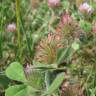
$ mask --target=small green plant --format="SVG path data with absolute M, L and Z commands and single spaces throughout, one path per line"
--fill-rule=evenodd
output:
M 39 79 L 35 79 L 38 78 L 37 76 L 36 78 L 36 73 L 31 72 L 33 73 L 31 74 L 34 74 L 31 79 L 33 80 L 31 80 L 30 84 L 26 77 L 24 73 L 24 72 L 23 68 L 21 64 L 17 62 L 14 62 L 10 64 L 10 65 L 6 70 L 6 76 L 11 79 L 16 81 L 21 82 L 21 84 L 10 86 L 9 87 L 5 92 L 5 96 L 33 96 L 34 93 L 34 96 L 38 96 L 39 93 L 40 95 L 41 96 L 45 96 L 51 94 L 53 94 L 54 91 L 58 89 L 58 88 L 61 84 L 64 79 L 64 73 L 62 73 L 58 74 L 58 75 L 55 79 L 50 86 L 49 85 L 47 92 L 45 89 L 39 90 L 41 89 L 36 89 L 36 82 L 37 82 L 40 81 L 41 77 L 40 79 L 40 75 L 39 75 Z M 45 83 L 42 81 L 40 82 L 39 82 L 39 86 L 40 88 L 40 83 L 43 83 L 41 82 Z M 33 87 L 34 85 L 35 82 L 35 87 Z M 32 81 L 35 80 L 37 81 Z M 34 79 L 32 79 L 33 77 Z

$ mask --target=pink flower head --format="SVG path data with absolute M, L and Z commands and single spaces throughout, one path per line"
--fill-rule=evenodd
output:
M 93 8 L 87 3 L 84 3 L 80 5 L 79 8 L 79 9 L 81 13 L 84 13 L 87 14 L 85 13 L 90 14 L 93 12 Z
M 25 72 L 26 74 L 30 74 L 32 71 L 33 66 L 28 64 L 27 64 L 25 68 Z
M 50 34 L 49 32 L 48 37 L 48 43 L 52 43 L 50 42 L 53 41 L 53 37 L 54 38 L 51 32 Z
M 7 26 L 7 31 L 10 32 L 15 32 L 16 30 L 16 24 L 14 23 L 12 23 Z
M 60 24 L 64 26 L 65 25 L 70 24 L 72 21 L 72 17 L 67 13 L 62 13 L 61 18 Z
M 55 7 L 59 7 L 61 2 L 59 1 L 61 0 L 48 0 L 48 6 L 54 8 Z

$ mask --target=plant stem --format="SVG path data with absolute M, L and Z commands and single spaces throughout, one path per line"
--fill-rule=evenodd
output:
M 20 8 L 19 4 L 20 4 L 19 0 L 16 0 L 16 21 L 17 29 L 17 33 L 18 39 L 17 40 L 18 48 L 21 49 L 21 38 L 20 27 L 19 23 L 20 25 Z
M 1 59 L 3 55 L 2 54 L 2 31 L 0 31 L 0 57 Z
M 3 56 L 3 51 L 2 44 L 3 46 L 2 42 L 3 44 L 2 38 L 3 26 L 3 17 L 2 13 L 3 15 L 2 11 L 3 12 L 3 8 L 1 8 L 2 10 L 0 10 L 1 12 L 1 16 L 0 20 L 1 18 L 0 27 L 0 58 L 4 57 Z

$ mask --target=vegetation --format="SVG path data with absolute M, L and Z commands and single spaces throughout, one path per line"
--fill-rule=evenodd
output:
M 96 96 L 96 39 L 96 0 L 1 0 L 0 3 L 0 96 Z

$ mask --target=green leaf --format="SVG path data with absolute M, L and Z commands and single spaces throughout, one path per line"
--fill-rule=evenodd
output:
M 36 94 L 38 94 L 38 90 L 31 87 L 32 86 L 27 86 L 23 84 L 22 85 L 18 85 L 10 86 L 5 92 L 5 96 L 40 96 Z
M 40 90 L 44 89 L 43 88 L 44 80 L 44 74 L 41 70 L 37 69 L 33 69 L 32 73 L 31 73 L 27 76 L 28 84 L 34 88 Z
M 56 64 L 49 64 L 51 65 L 47 64 L 43 63 L 45 64 L 33 61 L 34 68 L 39 69 L 48 69 L 57 68 Z
M 58 52 L 57 63 L 59 64 L 63 61 L 70 55 L 71 47 L 65 49 L 63 49 Z
M 10 82 L 9 78 L 8 78 L 4 75 L 0 75 L 0 88 L 7 88 Z
M 51 72 L 47 71 L 45 73 L 45 81 L 46 89 L 48 90 L 51 80 L 50 79 L 50 73 Z
M 90 32 L 92 28 L 92 26 L 89 22 L 82 20 L 80 22 L 80 27 L 86 32 Z
M 16 85 L 14 86 L 10 86 L 5 92 L 5 96 L 27 96 L 27 89 L 25 85 Z
M 27 94 L 28 92 L 27 96 L 40 96 L 41 93 L 40 90 L 34 89 L 33 87 L 29 86 L 27 86 L 27 91 L 28 89 Z
M 45 96 L 51 94 L 57 89 L 58 89 L 62 82 L 63 82 L 64 78 L 64 73 L 60 73 L 62 74 L 59 74 L 50 86 L 46 92 L 45 90 L 45 93 L 41 96 Z
M 13 62 L 13 64 L 12 62 L 6 70 L 6 76 L 11 79 L 23 82 L 26 82 L 26 78 L 24 73 L 23 68 L 21 64 L 17 62 Z
M 79 49 L 80 47 L 80 46 L 77 42 L 73 42 L 72 47 L 75 51 Z

